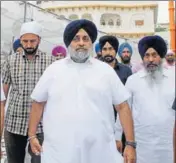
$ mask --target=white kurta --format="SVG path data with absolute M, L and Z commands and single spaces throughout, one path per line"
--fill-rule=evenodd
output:
M 123 85 L 113 69 L 107 64 L 92 58 L 87 62 L 83 64 L 77 64 L 68 58 L 54 62 L 47 70 L 46 70 L 36 86 L 31 96 L 35 100 L 39 102 L 43 101 L 47 101 L 44 111 L 43 117 L 44 133 L 43 153 L 41 155 L 42 163 L 49 163 L 47 162 L 56 163 L 123 163 L 123 159 L 119 152 L 116 149 L 114 133 L 114 119 L 113 104 L 116 105 L 121 103 L 129 99 L 130 95 L 126 88 Z
M 175 75 L 168 70 L 164 69 L 162 78 L 160 84 L 158 83 L 153 86 L 153 89 L 147 82 L 146 78 L 147 76 L 145 70 L 142 70 L 128 78 L 126 86 L 131 93 L 132 97 L 129 102 L 131 106 L 134 120 L 135 133 L 135 137 L 137 142 L 137 163 L 173 163 L 173 137 L 174 115 L 175 115 L 172 106 L 174 100 L 175 94 Z

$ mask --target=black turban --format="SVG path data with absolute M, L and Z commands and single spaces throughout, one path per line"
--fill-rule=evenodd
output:
M 163 58 L 164 58 L 167 52 L 167 46 L 165 40 L 161 37 L 156 35 L 154 36 L 147 36 L 141 39 L 138 44 L 138 49 L 141 56 L 143 58 L 146 52 L 149 48 L 151 48 L 155 49 L 162 59 Z
M 112 36 L 102 36 L 99 40 L 100 48 L 102 52 L 102 49 L 106 43 L 107 42 L 113 47 L 116 52 L 117 53 L 119 45 L 119 42 L 116 37 Z
M 97 37 L 97 29 L 94 23 L 88 20 L 84 19 L 79 19 L 81 20 L 76 20 L 69 23 L 65 29 L 64 34 L 64 42 L 67 47 L 68 47 L 73 39 L 80 29 L 84 29 L 88 34 L 92 42 L 93 43 L 94 43 Z

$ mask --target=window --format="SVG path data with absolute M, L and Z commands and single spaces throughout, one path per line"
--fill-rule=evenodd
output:
M 85 19 L 92 21 L 92 17 L 91 14 L 84 14 L 83 13 L 82 18 Z
M 113 26 L 114 24 L 114 23 L 112 19 L 111 19 L 108 21 L 108 25 Z
M 144 20 L 135 20 L 135 26 L 143 26 L 144 24 Z
M 75 20 L 79 19 L 78 16 L 79 15 L 73 14 L 69 16 L 70 21 L 71 20 Z
M 117 19 L 116 24 L 118 27 L 119 25 L 120 27 L 121 23 L 120 19 Z
M 101 23 L 99 24 L 103 25 L 106 25 L 105 20 L 103 19 L 101 19 Z

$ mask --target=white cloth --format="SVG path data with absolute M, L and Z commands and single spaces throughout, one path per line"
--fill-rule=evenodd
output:
M 23 24 L 22 25 L 20 33 L 20 37 L 25 34 L 31 33 L 32 34 L 39 35 L 37 36 L 41 37 L 42 30 L 42 26 L 38 23 L 36 21 L 32 21 L 30 22 L 26 22 Z
M 162 79 L 160 83 L 154 84 L 153 88 L 148 84 L 146 79 L 147 77 L 145 70 L 142 70 L 133 75 L 128 78 L 126 85 L 127 89 L 131 92 L 132 97 L 129 101 L 132 111 L 134 122 L 135 134 L 135 138 L 137 142 L 137 163 L 173 163 L 173 137 L 174 115 L 175 115 L 172 106 L 174 100 L 175 94 L 175 78 L 172 72 L 164 68 Z
M 41 162 L 46 163 L 50 162 L 55 163 L 123 163 L 123 159 L 119 152 L 116 150 L 114 131 L 114 115 L 113 104 L 117 105 L 129 99 L 130 95 L 126 88 L 123 85 L 113 69 L 107 64 L 92 58 L 87 62 L 83 64 L 74 63 L 69 57 L 55 62 L 47 68 L 35 88 L 31 96 L 31 98 L 39 102 L 47 101 L 44 111 L 43 118 L 44 134 L 43 153 L 41 153 Z
M 1 101 L 5 101 L 6 99 L 3 88 L 2 81 L 1 79 Z

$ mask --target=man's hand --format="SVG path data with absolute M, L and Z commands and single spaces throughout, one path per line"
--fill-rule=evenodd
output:
M 123 145 L 121 141 L 117 141 L 116 139 L 116 144 L 117 150 L 121 153 L 122 153 Z
M 37 155 L 39 155 L 42 151 L 42 146 L 40 144 L 38 139 L 36 138 L 34 138 L 30 140 L 30 144 L 32 152 Z
M 136 163 L 136 150 L 132 147 L 128 145 L 125 147 L 124 154 L 123 153 L 124 157 L 124 163 Z

